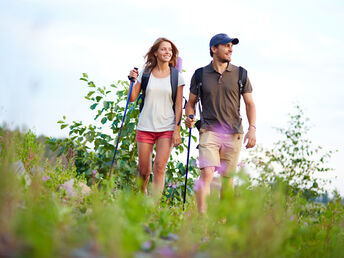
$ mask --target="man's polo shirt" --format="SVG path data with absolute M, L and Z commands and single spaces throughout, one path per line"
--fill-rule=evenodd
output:
M 208 130 L 230 134 L 243 133 L 242 120 L 240 114 L 240 98 L 238 81 L 239 79 L 239 67 L 236 66 L 229 63 L 226 70 L 221 74 L 214 69 L 211 63 L 203 68 L 203 76 L 202 81 L 203 81 L 201 94 L 202 112 L 204 120 L 204 123 L 201 128 Z M 195 73 L 191 80 L 190 92 L 197 95 L 197 86 L 195 80 Z M 244 93 L 252 93 L 252 86 L 248 77 L 244 89 Z

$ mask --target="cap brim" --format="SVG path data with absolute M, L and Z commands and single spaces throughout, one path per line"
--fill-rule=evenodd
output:
M 225 44 L 232 43 L 234 45 L 238 44 L 239 42 L 238 38 L 226 38 L 228 39 L 224 40 L 218 44 Z
M 238 38 L 234 38 L 229 42 L 232 42 L 233 45 L 235 45 L 239 43 L 239 42 Z

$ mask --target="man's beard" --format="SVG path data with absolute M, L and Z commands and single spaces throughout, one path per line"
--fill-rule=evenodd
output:
M 230 63 L 231 62 L 231 58 L 228 59 L 230 60 L 223 58 L 219 58 L 219 61 L 222 63 Z

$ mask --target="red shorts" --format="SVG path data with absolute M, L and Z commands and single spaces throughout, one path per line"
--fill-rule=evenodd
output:
M 137 142 L 142 142 L 146 143 L 155 144 L 155 141 L 160 138 L 172 138 L 173 134 L 174 131 L 170 131 L 156 132 L 145 131 L 137 130 L 136 139 Z

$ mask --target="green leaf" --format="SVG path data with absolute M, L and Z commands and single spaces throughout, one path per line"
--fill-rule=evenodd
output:
M 98 102 L 103 98 L 101 96 L 97 96 L 96 99 L 97 103 Z
M 87 97 L 89 97 L 95 93 L 95 91 L 90 91 L 87 95 Z
M 88 74 L 86 73 L 81 74 L 84 76 L 82 77 L 88 78 Z
M 62 125 L 61 125 L 60 129 L 64 129 L 65 128 L 69 125 L 68 124 L 64 124 Z
M 96 103 L 90 106 L 91 111 L 92 110 L 94 110 L 98 104 L 99 103 Z
M 105 117 L 101 120 L 102 125 L 103 124 L 105 124 L 106 123 L 108 119 Z
M 107 109 L 111 106 L 110 105 L 109 101 L 104 101 L 103 104 L 104 108 Z
M 79 79 L 87 82 L 89 81 L 85 78 L 81 78 Z

